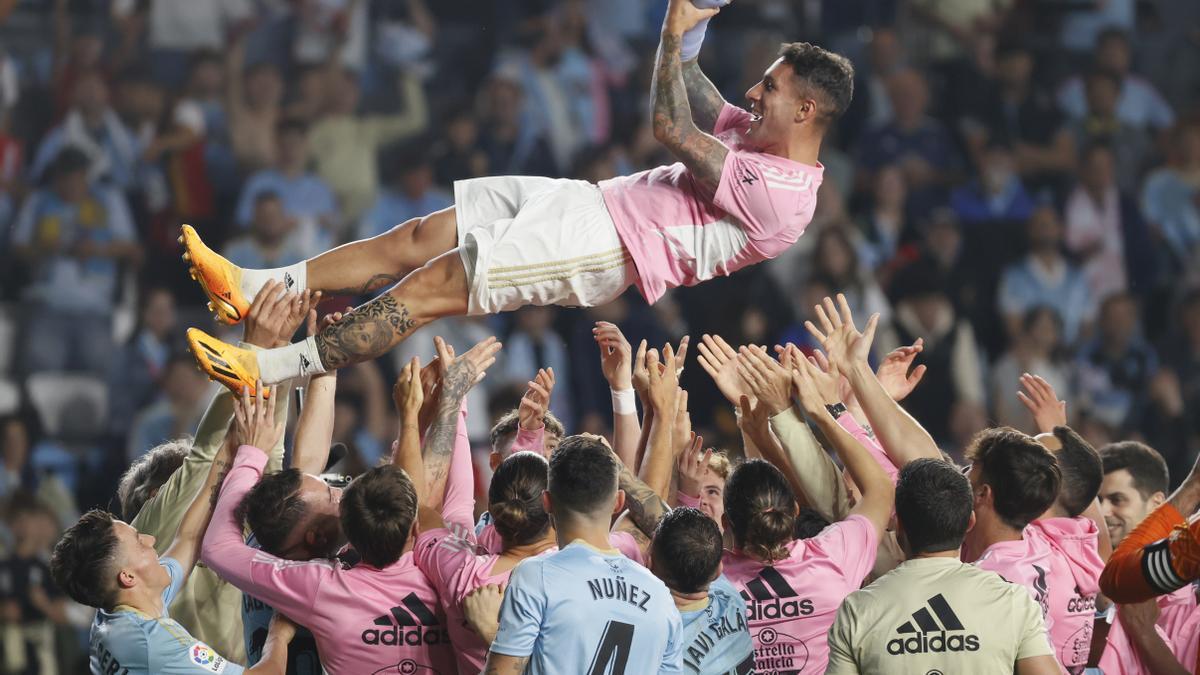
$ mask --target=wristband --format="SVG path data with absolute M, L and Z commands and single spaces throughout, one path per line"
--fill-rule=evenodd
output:
M 636 414 L 636 395 L 634 390 L 632 388 L 621 390 L 614 390 L 610 389 L 613 413 L 619 415 Z
M 836 420 L 847 412 L 847 407 L 842 403 L 841 402 L 834 404 L 828 404 L 825 406 L 830 415 Z

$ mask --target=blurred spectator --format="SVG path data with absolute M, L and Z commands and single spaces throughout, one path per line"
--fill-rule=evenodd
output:
M 1045 305 L 1053 308 L 1063 320 L 1062 338 L 1067 345 L 1074 345 L 1086 333 L 1094 314 L 1094 303 L 1085 275 L 1062 254 L 1063 230 L 1058 214 L 1052 206 L 1039 206 L 1031 216 L 1027 226 L 1029 253 L 1025 258 L 1008 266 L 1001 277 L 998 299 L 998 306 L 1006 324 L 1008 335 L 1014 338 L 1019 335 L 1025 314 L 1032 308 Z
M 426 98 L 418 80 L 412 74 L 402 73 L 398 78 L 399 91 L 403 101 L 403 111 L 394 114 L 357 116 L 360 97 L 357 75 L 350 71 L 343 71 L 333 78 L 328 93 L 327 106 L 328 114 L 313 125 L 309 151 L 317 172 L 331 187 L 340 205 L 343 225 L 355 222 L 370 205 L 378 190 L 377 152 L 385 144 L 420 133 L 426 128 L 428 117 Z M 347 234 L 339 230 L 338 235 Z
M 207 405 L 210 384 L 204 376 L 196 371 L 188 354 L 180 354 L 171 357 L 163 371 L 160 382 L 161 395 L 148 406 L 142 409 L 132 421 L 125 461 L 131 462 L 162 442 L 192 435 Z
M 1006 14 L 1015 3 L 1011 0 L 957 0 L 953 2 L 940 2 L 936 0 L 914 0 L 910 4 L 914 17 L 927 26 L 929 40 L 925 46 L 932 61 L 938 63 L 949 61 L 970 52 L 973 42 L 982 34 L 997 32 L 1002 27 Z
M 419 218 L 454 205 L 453 195 L 434 184 L 434 168 L 429 157 L 427 140 L 395 149 L 389 155 L 389 169 L 384 173 L 390 183 L 380 191 L 372 206 L 359 223 L 356 238 L 363 239 L 379 235 L 412 218 Z
M 887 166 L 878 171 L 875 178 L 868 206 L 858 218 L 859 227 L 862 234 L 859 255 L 867 269 L 880 269 L 895 256 L 903 239 L 908 235 L 907 188 L 902 171 L 897 166 Z
M 555 376 L 555 385 L 550 404 L 550 408 L 570 429 L 575 422 L 573 406 L 570 398 L 572 359 L 567 350 L 565 340 L 553 329 L 554 311 L 549 307 L 527 306 L 515 312 L 512 331 L 504 342 L 505 359 L 498 369 L 499 378 L 523 385 L 535 376 L 539 368 L 552 368 Z
M 1153 150 L 1153 144 L 1146 131 L 1117 117 L 1117 99 L 1120 88 L 1120 80 L 1110 71 L 1097 69 L 1090 71 L 1085 81 L 1087 108 L 1086 114 L 1072 121 L 1070 125 L 1077 147 L 1083 148 L 1100 143 L 1111 144 L 1115 156 L 1118 181 L 1123 190 L 1133 190 L 1142 175 L 1144 166 Z
M 1149 386 L 1158 369 L 1158 359 L 1155 349 L 1141 336 L 1139 310 L 1136 300 L 1129 293 L 1118 293 L 1109 296 L 1100 306 L 1096 336 L 1080 348 L 1077 367 L 1081 405 L 1092 416 L 1123 433 L 1140 427 L 1149 404 Z
M 340 216 L 334 194 L 325 180 L 308 170 L 311 148 L 309 128 L 305 122 L 295 119 L 284 119 L 275 126 L 277 153 L 275 167 L 261 170 L 247 180 L 239 198 L 235 219 L 242 228 L 251 225 L 258 198 L 262 193 L 271 192 L 278 196 L 287 215 L 299 221 L 309 221 L 300 227 L 314 230 L 319 229 L 331 235 L 337 231 Z
M 157 79 L 165 85 L 183 81 L 193 52 L 204 49 L 219 50 L 224 47 L 228 31 L 233 24 L 251 19 L 253 9 L 250 0 L 212 0 L 205 2 L 178 2 L 174 0 L 150 0 L 144 3 L 137 0 L 114 0 L 111 11 L 117 20 L 148 13 L 148 46 L 151 52 L 149 62 L 153 68 Z
M 989 389 L 992 413 L 997 424 L 1013 427 L 1034 435 L 1038 430 L 1030 413 L 1016 397 L 1016 392 L 1020 390 L 1019 378 L 1026 373 L 1039 375 L 1052 385 L 1060 399 L 1072 400 L 1069 364 L 1063 361 L 1061 319 L 1052 307 L 1038 306 L 1029 310 L 1023 318 L 1021 331 L 1012 342 L 1012 346 L 994 365 L 991 371 Z
M 311 226 L 301 227 L 298 219 L 286 213 L 280 196 L 270 191 L 261 191 L 255 198 L 253 216 L 249 232 L 234 239 L 223 250 L 222 254 L 237 266 L 255 269 L 266 269 L 290 265 L 315 256 L 330 248 L 332 242 L 328 234 Z
M 994 141 L 989 143 L 983 155 L 977 176 L 954 190 L 951 196 L 951 204 L 958 218 L 967 226 L 1015 222 L 1022 222 L 1028 219 L 1035 205 L 1016 172 L 1016 164 L 1012 147 L 1002 142 Z
M 1102 3 L 1088 3 L 1072 6 L 1061 24 L 1061 43 L 1069 50 L 1081 52 L 1102 41 L 1106 33 L 1115 32 L 1123 35 L 1135 27 L 1135 0 L 1107 0 Z
M 36 481 L 29 459 L 32 443 L 28 426 L 20 415 L 7 415 L 0 418 L 0 442 L 2 450 L 0 454 L 0 497 L 6 498 L 18 490 L 30 488 Z
M 311 64 L 335 62 L 344 67 L 360 70 L 364 67 L 367 50 L 367 21 L 368 3 L 360 0 L 302 0 L 294 3 L 296 23 L 293 45 L 293 56 L 296 63 Z
M 478 123 L 469 110 L 462 109 L 458 106 L 453 106 L 449 119 L 445 123 L 445 138 L 434 145 L 433 156 L 435 171 L 435 181 L 442 186 L 452 186 L 455 181 L 484 176 L 489 173 L 487 156 L 479 146 L 479 138 L 480 132 Z
M 1034 58 L 1028 47 L 1016 37 L 1001 39 L 996 48 L 996 79 L 975 102 L 975 108 L 962 122 L 968 149 L 976 163 L 980 164 L 985 149 L 990 141 L 998 141 L 1013 146 L 1015 153 L 1017 170 L 1036 197 L 1043 189 L 1061 190 L 1075 162 L 1075 150 L 1072 137 L 1050 94 L 1035 87 L 1033 79 Z
M 1170 106 L 1149 81 L 1131 72 L 1132 60 L 1131 48 L 1128 33 L 1119 29 L 1109 29 L 1101 33 L 1097 39 L 1094 56 L 1095 67 L 1110 73 L 1118 80 L 1119 92 L 1115 114 L 1120 121 L 1137 129 L 1162 131 L 1172 126 L 1176 119 Z M 1088 103 L 1083 76 L 1075 76 L 1063 84 L 1058 93 L 1058 102 L 1064 112 L 1074 118 L 1084 118 L 1087 114 Z M 1128 4 L 1132 6 L 1132 0 L 1112 0 L 1111 5 Z
M 341 470 L 351 475 L 357 475 L 377 465 L 390 450 L 389 443 L 393 437 L 389 414 L 391 403 L 390 393 L 377 364 L 373 362 L 365 362 L 338 373 L 338 389 L 336 393 L 332 442 L 345 444 L 349 452 Z
M 160 381 L 166 369 L 169 360 L 179 346 L 178 341 L 181 336 L 178 330 L 174 295 L 164 287 L 151 287 L 142 292 L 137 328 L 127 342 L 117 350 L 109 372 L 109 429 L 118 437 L 125 432 L 138 411 L 152 403 L 158 394 Z
M 118 293 L 121 265 L 136 264 L 141 254 L 125 199 L 112 188 L 88 185 L 89 157 L 77 148 L 66 148 L 60 153 L 51 170 L 50 187 L 37 190 L 28 198 L 16 220 L 12 242 L 16 253 L 31 266 L 34 281 L 23 294 L 29 305 L 25 326 L 26 340 L 23 363 L 27 371 L 79 369 L 106 374 L 111 354 L 111 313 Z
M 1190 290 L 1180 302 L 1172 332 L 1162 352 L 1164 364 L 1171 369 L 1180 383 L 1186 414 L 1186 421 L 1183 425 L 1186 434 L 1193 440 L 1200 432 L 1200 290 Z
M 1068 249 L 1081 264 L 1093 299 L 1098 302 L 1114 292 L 1137 289 L 1142 292 L 1147 291 L 1156 273 L 1153 244 L 1134 200 L 1120 191 L 1116 183 L 1115 159 L 1111 150 L 1102 144 L 1086 148 L 1081 158 L 1079 183 L 1070 194 L 1064 210 L 1065 240 Z
M 1177 127 L 1173 132 L 1171 145 L 1172 154 L 1169 164 L 1151 173 L 1144 182 L 1141 197 L 1143 212 L 1147 220 L 1160 231 L 1177 268 L 1189 269 L 1194 258 L 1197 244 L 1200 240 L 1200 125 L 1186 124 Z
M 818 235 L 812 258 L 811 268 L 815 274 L 827 280 L 837 292 L 844 293 L 855 316 L 868 317 L 876 313 L 880 314 L 880 321 L 882 325 L 890 321 L 892 312 L 890 304 L 872 275 L 860 265 L 857 253 L 846 230 L 837 226 L 824 228 Z
M 232 152 L 241 170 L 249 173 L 275 166 L 276 158 L 275 128 L 282 116 L 283 82 L 278 67 L 268 62 L 261 62 L 245 67 L 245 40 L 237 40 L 228 50 L 225 66 L 226 70 L 225 79 L 229 134 Z
M 13 547 L 10 554 L 0 560 L 0 627 L 5 639 L 0 642 L 0 663 L 4 673 L 28 673 L 33 675 L 55 671 L 55 625 L 65 625 L 69 622 L 66 598 L 51 580 L 48 562 L 53 545 L 59 535 L 60 527 L 53 512 L 30 494 L 19 496 L 8 501 L 6 519 L 13 535 Z
M 484 87 L 482 95 L 480 127 L 482 131 L 480 144 L 487 157 L 487 163 L 491 172 L 498 175 L 556 175 L 554 160 L 546 140 L 538 135 L 536 129 L 522 122 L 522 111 L 525 104 L 525 93 L 519 80 L 511 73 L 501 71 L 494 74 Z
M 958 315 L 937 274 L 927 266 L 915 263 L 898 273 L 893 285 L 896 300 L 894 320 L 880 326 L 875 353 L 884 354 L 902 345 L 910 345 L 919 337 L 924 339 L 924 348 L 918 360 L 928 366 L 926 378 L 902 404 L 915 418 L 933 421 L 925 427 L 940 444 L 951 444 L 962 439 L 960 429 L 983 419 L 984 383 L 980 366 L 982 362 L 970 324 Z M 980 427 L 975 425 L 968 436 Z
M 110 106 L 108 87 L 101 73 L 93 70 L 79 74 L 75 80 L 72 96 L 72 105 L 61 123 L 46 134 L 33 160 L 31 175 L 36 180 L 45 179 L 44 175 L 63 149 L 71 147 L 83 153 L 89 162 L 88 179 L 94 181 L 103 180 L 121 190 L 131 187 L 136 167 L 138 150 L 134 138 Z
M 889 123 L 868 130 L 860 140 L 859 161 L 864 169 L 863 178 L 869 181 L 883 166 L 896 165 L 902 170 L 909 189 L 910 207 L 916 215 L 926 215 L 944 196 L 944 189 L 949 180 L 961 169 L 961 161 L 953 140 L 941 123 L 927 115 L 929 96 L 928 86 L 923 76 L 915 69 L 902 69 L 888 77 L 887 86 L 894 115 Z

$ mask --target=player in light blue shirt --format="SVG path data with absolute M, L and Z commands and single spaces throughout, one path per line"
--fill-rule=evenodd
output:
M 214 490 L 219 486 L 223 470 L 232 465 L 234 452 L 243 443 L 272 447 L 283 430 L 273 422 L 273 404 L 262 402 L 261 395 L 253 402 L 245 395 L 237 404 L 240 433 L 230 432 L 231 438 L 214 460 L 209 475 L 181 520 L 174 539 L 161 558 L 155 553 L 155 537 L 142 533 L 104 511 L 95 509 L 83 515 L 56 544 L 50 564 L 53 581 L 75 601 L 98 609 L 91 631 L 90 670 L 93 675 L 173 675 L 226 674 L 281 675 L 286 667 L 287 645 L 296 627 L 283 619 L 272 624 L 262 662 L 249 670 L 228 661 L 209 646 L 195 639 L 177 622 L 170 617 L 167 608 L 183 586 L 198 557 L 201 542 L 212 513 Z
M 722 535 L 715 521 L 697 509 L 677 508 L 665 514 L 657 525 L 650 547 L 650 568 L 669 588 L 682 619 L 682 656 L 683 672 L 693 675 L 745 675 L 754 672 L 753 644 L 747 624 L 745 602 L 737 591 L 721 574 L 723 547 Z
M 609 526 L 613 514 L 623 510 L 625 496 L 617 489 L 618 463 L 611 450 L 596 436 L 573 436 L 564 440 L 551 458 L 548 488 L 543 497 L 554 524 L 560 550 L 553 554 L 525 560 L 513 570 L 501 607 L 499 629 L 489 653 L 485 673 L 525 672 L 534 675 L 630 675 L 656 672 L 662 674 L 683 673 L 681 619 L 667 587 L 647 570 L 609 547 Z

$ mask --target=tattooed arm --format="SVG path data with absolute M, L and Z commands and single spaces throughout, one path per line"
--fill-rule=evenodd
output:
M 625 492 L 626 498 L 625 504 L 626 510 L 616 523 L 613 531 L 622 531 L 630 533 L 643 551 L 647 549 L 652 536 L 659 522 L 670 509 L 666 502 L 651 488 L 635 476 L 627 466 L 622 465 L 619 477 L 619 488 Z
M 385 294 L 355 308 L 344 316 L 342 320 L 325 328 L 316 338 L 317 351 L 326 371 L 374 358 L 385 353 L 397 342 L 416 328 L 417 324 L 408 307 L 391 294 Z
M 682 77 L 685 85 L 693 122 L 703 132 L 712 133 L 718 118 L 726 103 L 717 88 L 706 76 L 702 71 L 697 60 L 682 62 Z
M 695 7 L 690 0 L 671 0 L 663 28 L 651 90 L 654 137 L 669 149 L 689 170 L 700 187 L 709 195 L 715 194 L 729 149 L 717 139 L 700 129 L 694 119 L 681 60 L 680 50 L 683 33 L 704 19 L 715 15 L 715 10 L 702 10 Z M 697 114 L 705 123 L 713 105 L 706 96 L 697 96 Z M 702 93 L 703 87 L 697 84 L 694 88 Z
M 518 657 L 489 652 L 483 675 L 522 675 L 531 657 Z
M 494 336 L 477 344 L 461 356 L 455 357 L 452 349 L 439 337 L 435 338 L 439 363 L 444 364 L 439 401 L 433 420 L 427 432 L 423 451 L 426 483 L 425 488 L 426 506 L 440 511 L 444 495 L 444 488 L 454 447 L 460 409 L 464 398 L 469 390 L 482 379 L 486 371 L 495 361 L 501 345 Z

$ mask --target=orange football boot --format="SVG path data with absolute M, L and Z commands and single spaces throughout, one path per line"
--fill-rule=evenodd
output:
M 199 283 L 209 300 L 208 308 L 219 322 L 231 325 L 241 322 L 249 311 L 250 303 L 241 290 L 242 270 L 206 246 L 193 227 L 184 223 L 179 241 L 184 247 L 183 260 L 189 263 L 189 276 Z
M 240 394 L 243 387 L 248 387 L 251 395 L 255 395 L 257 383 L 260 378 L 259 369 L 256 356 L 252 351 L 232 346 L 217 339 L 196 328 L 188 328 L 186 336 L 191 350 L 198 363 L 198 368 L 204 372 L 212 379 L 229 388 L 236 394 Z M 264 386 L 263 397 L 269 398 L 270 388 Z

